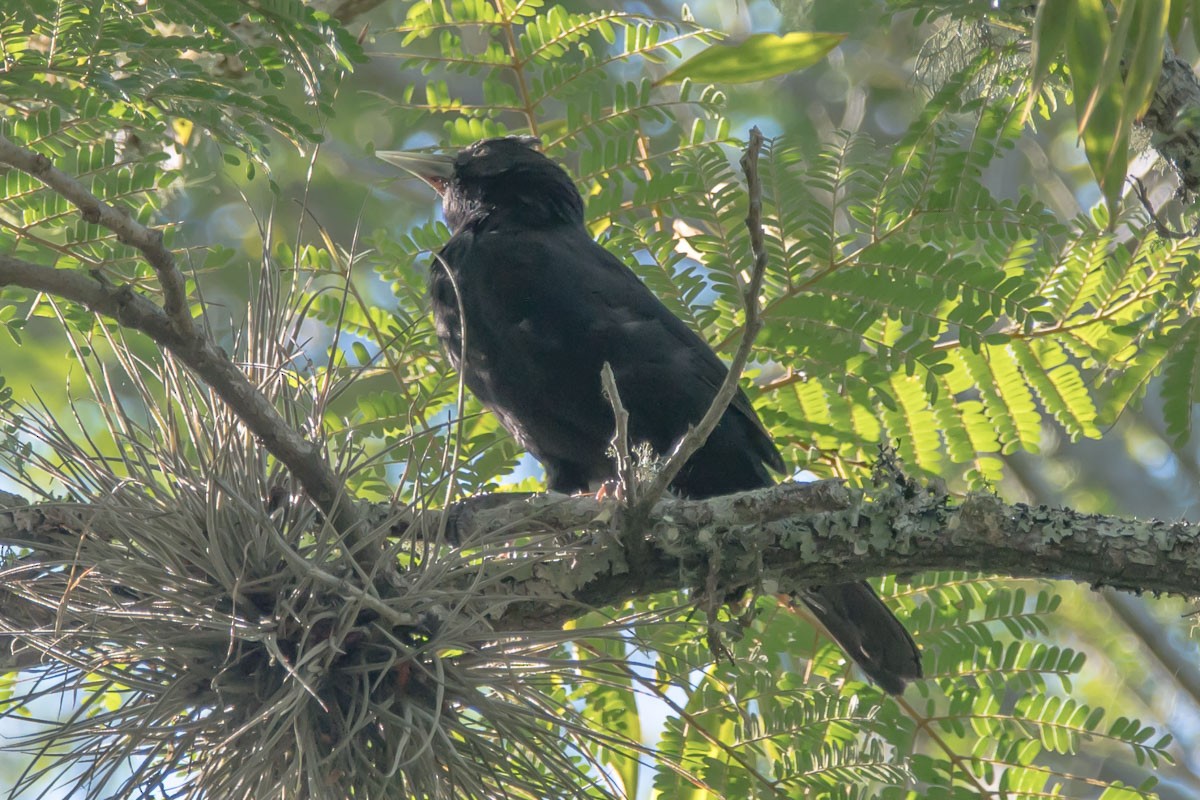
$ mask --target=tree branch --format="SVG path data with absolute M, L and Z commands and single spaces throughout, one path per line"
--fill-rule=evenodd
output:
M 113 286 L 98 270 L 89 276 L 79 272 L 53 269 L 0 254 L 0 287 L 14 285 L 71 300 L 145 334 L 196 372 L 260 440 L 265 448 L 287 466 L 308 495 L 329 519 L 362 569 L 369 574 L 378 568 L 380 548 L 363 536 L 358 509 L 329 465 L 320 447 L 289 426 L 275 407 L 219 347 L 192 321 L 184 279 L 160 231 L 144 226 L 123 209 L 113 207 L 91 193 L 82 183 L 53 166 L 49 159 L 0 135 L 0 163 L 30 174 L 77 207 L 85 221 L 113 230 L 119 241 L 138 250 L 154 270 L 163 289 L 164 305 L 160 307 L 126 286 Z
M 218 395 L 276 458 L 285 464 L 319 509 L 327 515 L 365 569 L 374 569 L 379 549 L 364 537 L 356 509 L 318 447 L 288 425 L 271 402 L 251 383 L 245 374 L 207 336 L 194 329 L 190 334 L 183 334 L 164 310 L 128 286 L 115 286 L 99 275 L 40 266 L 0 253 L 0 286 L 18 286 L 73 301 L 145 334 L 196 372 Z
M 383 4 L 384 0 L 312 0 L 309 5 L 316 10 L 324 11 L 344 24 L 348 24 L 357 17 L 366 13 Z
M 488 585 L 488 592 L 463 592 L 472 599 L 453 612 L 479 619 L 493 631 L 553 630 L 585 611 L 657 592 L 704 587 L 712 563 L 720 563 L 719 585 L 726 594 L 755 584 L 786 593 L 808 585 L 849 582 L 889 573 L 953 569 L 1021 577 L 1064 578 L 1126 590 L 1200 594 L 1200 525 L 1082 514 L 1069 509 L 1006 503 L 994 495 L 978 492 L 956 501 L 939 490 L 919 487 L 885 455 L 872 487 L 861 491 L 832 480 L 809 483 L 784 483 L 770 488 L 700 501 L 668 499 L 658 502 L 644 525 L 647 552 L 635 571 L 612 532 L 621 530 L 621 512 L 589 496 L 538 495 L 462 505 L 453 519 L 454 534 L 477 555 L 478 570 L 470 578 L 473 585 Z M 83 530 L 93 533 L 112 523 L 112 508 L 52 505 L 29 506 L 15 496 L 0 494 L 0 543 L 33 550 L 73 543 Z M 0 629 L 11 631 L 44 615 L 43 628 L 54 628 L 56 608 L 38 610 L 15 593 L 0 595 Z M 444 517 L 432 510 L 407 520 L 407 535 L 436 531 Z M 396 532 L 395 509 L 382 505 L 370 513 L 374 528 Z M 406 590 L 403 578 L 393 587 L 379 587 L 380 602 L 402 604 Z M 523 536 L 549 542 L 533 556 L 512 544 Z
M 1161 72 L 1150 103 L 1141 121 L 1153 134 L 1154 147 L 1166 162 L 1173 167 L 1185 191 L 1190 197 L 1200 193 L 1200 128 L 1194 123 L 1200 112 L 1200 82 L 1189 63 L 1177 57 L 1168 42 L 1164 50 Z
M 163 289 L 165 314 L 179 334 L 185 338 L 194 334 L 194 326 L 187 300 L 186 283 L 175 263 L 173 254 L 165 245 L 162 232 L 142 225 L 125 210 L 110 206 L 90 192 L 79 181 L 56 168 L 46 156 L 18 145 L 0 134 L 0 161 L 36 178 L 77 207 L 85 221 L 111 230 L 119 241 L 138 250 L 154 270 Z
M 711 551 L 721 551 L 722 585 L 731 590 L 761 582 L 784 592 L 808 585 L 839 584 L 891 573 L 951 569 L 1021 577 L 1062 578 L 1126 590 L 1200 594 L 1200 526 L 1083 514 L 1068 509 L 1006 504 L 992 494 L 976 493 L 957 503 L 940 493 L 914 489 L 910 481 L 897 473 L 893 485 L 861 492 L 833 480 L 806 484 L 786 483 L 767 489 L 701 501 L 669 500 L 659 503 L 647 524 L 651 559 L 638 572 L 652 579 L 635 581 L 628 576 L 618 554 L 603 547 L 578 558 L 560 573 L 539 564 L 537 579 L 513 585 L 513 595 L 533 602 L 511 604 L 495 623 L 505 630 L 562 623 L 587 607 L 618 604 L 637 595 L 702 585 Z M 599 513 L 592 499 L 543 496 L 517 506 L 502 506 L 458 519 L 459 533 L 466 542 L 495 530 L 521 531 L 524 518 L 536 529 L 579 530 Z

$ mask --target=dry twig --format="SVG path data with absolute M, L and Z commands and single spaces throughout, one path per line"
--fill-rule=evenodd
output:
M 609 362 L 604 362 L 601 372 L 601 382 L 603 391 L 610 404 L 614 415 L 615 429 L 613 440 L 618 481 L 624 492 L 624 502 L 628 505 L 635 505 L 637 496 L 636 475 L 629 443 L 629 414 L 622 402 L 617 385 L 615 375 Z
M 729 366 L 728 372 L 703 418 L 681 439 L 651 483 L 647 486 L 633 512 L 635 518 L 643 518 L 660 498 L 689 459 L 702 447 L 723 416 L 729 404 L 737 394 L 739 381 L 751 354 L 754 342 L 762 326 L 760 314 L 759 297 L 768 261 L 765 249 L 762 222 L 762 189 L 758 171 L 758 162 L 764 139 L 759 129 L 755 127 L 750 130 L 750 139 L 740 163 L 746 177 L 749 202 L 746 223 L 749 232 L 754 261 L 743 296 L 745 318 L 741 340 Z

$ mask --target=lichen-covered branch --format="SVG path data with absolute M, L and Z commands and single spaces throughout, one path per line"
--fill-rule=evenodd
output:
M 494 631 L 554 630 L 589 608 L 615 605 L 651 593 L 703 586 L 714 563 L 720 565 L 718 583 L 725 592 L 756 586 L 768 592 L 791 591 L 807 585 L 848 582 L 889 573 L 952 569 L 1023 577 L 1062 578 L 1121 589 L 1200 595 L 1200 525 L 1083 514 L 1069 509 L 1006 503 L 992 494 L 974 493 L 958 500 L 913 482 L 885 455 L 873 487 L 860 491 L 836 481 L 782 484 L 766 489 L 700 501 L 665 499 L 655 506 L 644 527 L 646 560 L 631 571 L 619 539 L 621 505 L 587 496 L 537 495 L 508 497 L 495 495 L 461 504 L 451 516 L 450 533 L 460 544 L 455 553 L 470 550 L 478 567 L 469 580 L 488 587 L 474 608 L 459 608 Z M 29 506 L 14 496 L 0 494 L 0 542 L 32 550 L 61 548 L 85 531 L 94 536 L 112 522 L 111 511 L 84 507 Z M 420 539 L 422 530 L 437 531 L 442 521 L 440 511 L 397 518 L 395 511 L 381 505 L 371 516 L 378 531 Z M 41 621 L 52 627 L 61 608 L 29 609 L 14 594 L 0 594 L 0 620 Z M 375 587 L 383 604 L 403 604 L 408 589 L 403 575 L 390 587 Z M 537 552 L 511 544 L 521 540 L 540 540 Z
M 1194 123 L 1200 111 L 1200 83 L 1190 64 L 1175 55 L 1169 44 L 1165 49 L 1160 76 L 1150 103 L 1141 121 L 1152 133 L 1154 146 L 1164 160 L 1173 167 L 1188 195 L 1200 194 L 1200 128 Z
M 1061 578 L 1126 590 L 1200 595 L 1200 525 L 1083 514 L 1069 509 L 1006 503 L 990 493 L 974 493 L 960 500 L 918 486 L 897 471 L 890 471 L 884 485 L 860 492 L 833 480 L 806 484 L 786 483 L 767 489 L 703 501 L 665 500 L 654 509 L 647 531 L 652 562 L 639 568 L 636 580 L 625 568 L 622 556 L 599 541 L 592 552 L 560 565 L 541 564 L 528 580 L 512 584 L 513 596 L 531 601 L 512 604 L 496 621 L 501 628 L 515 628 L 562 623 L 584 607 L 615 604 L 652 592 L 701 585 L 711 554 L 719 549 L 723 584 L 729 589 L 761 583 L 769 591 L 789 591 L 807 585 L 848 582 L 891 573 L 930 570 L 962 570 L 1022 577 Z M 465 542 L 498 530 L 583 530 L 600 511 L 592 499 L 537 496 L 521 503 L 460 515 L 456 529 Z

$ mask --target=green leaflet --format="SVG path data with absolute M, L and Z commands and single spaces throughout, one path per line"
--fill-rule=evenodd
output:
M 1031 87 L 1023 116 L 1028 117 L 1038 97 L 1038 91 L 1050 73 L 1051 68 L 1060 53 L 1072 23 L 1075 5 L 1074 0 L 1043 0 L 1038 6 L 1032 33 L 1031 51 L 1033 63 L 1030 82 Z
M 1187 442 L 1192 432 L 1193 408 L 1200 398 L 1200 320 L 1192 317 L 1168 336 L 1168 352 L 1164 361 L 1162 392 L 1168 434 L 1181 444 Z
M 845 34 L 797 32 L 782 35 L 770 34 L 755 34 L 736 44 L 717 43 L 700 52 L 660 79 L 659 83 L 673 83 L 687 79 L 706 82 L 729 83 L 743 83 L 763 80 L 805 68 L 818 62 L 845 38 Z

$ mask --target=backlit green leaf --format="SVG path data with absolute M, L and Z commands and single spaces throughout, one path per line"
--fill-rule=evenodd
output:
M 680 82 L 686 79 L 704 82 L 729 83 L 742 83 L 762 80 L 802 69 L 817 63 L 845 38 L 845 34 L 793 32 L 781 36 L 773 34 L 756 34 L 737 44 L 714 44 L 691 58 L 660 80 L 660 83 Z

